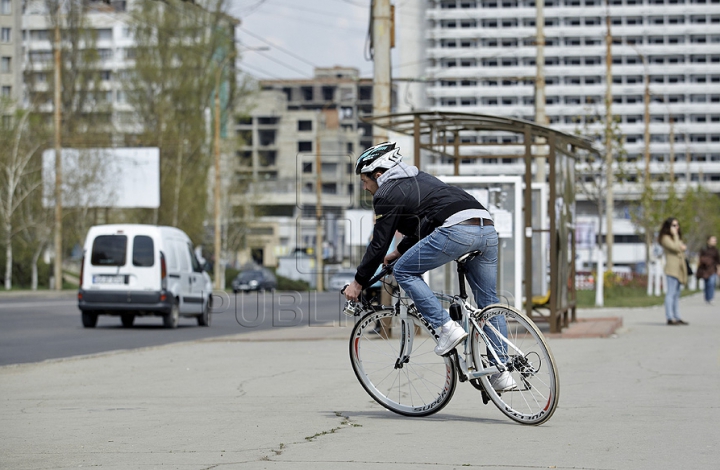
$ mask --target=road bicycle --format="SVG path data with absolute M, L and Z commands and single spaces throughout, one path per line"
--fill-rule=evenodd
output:
M 467 300 L 465 263 L 480 253 L 475 250 L 456 259 L 460 294 L 454 295 L 435 292 L 435 297 L 449 305 L 449 314 L 469 333 L 466 339 L 446 355 L 438 356 L 434 351 L 437 341 L 436 331 L 415 307 L 411 299 L 395 289 L 391 292 L 397 300 L 393 306 L 376 305 L 361 297 L 359 301 L 347 301 L 343 313 L 357 318 L 350 337 L 349 350 L 352 366 L 358 380 L 370 396 L 385 408 L 401 415 L 419 417 L 431 415 L 443 409 L 452 398 L 458 381 L 468 382 L 480 391 L 484 405 L 491 401 L 507 416 L 521 424 L 538 425 L 549 420 L 557 408 L 559 395 L 559 378 L 554 358 L 540 330 L 528 317 L 508 305 L 496 304 L 480 309 L 475 307 Z M 491 384 L 490 376 L 504 372 L 511 374 L 510 389 L 495 390 Z M 392 265 L 387 265 L 368 284 L 380 281 L 390 286 L 386 276 L 392 273 Z M 507 325 L 507 335 L 500 332 L 501 318 Z

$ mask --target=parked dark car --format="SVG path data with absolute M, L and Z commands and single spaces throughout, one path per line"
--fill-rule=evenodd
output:
M 254 291 L 274 291 L 277 287 L 277 280 L 274 274 L 268 270 L 263 269 L 244 271 L 238 274 L 231 284 L 234 293 Z

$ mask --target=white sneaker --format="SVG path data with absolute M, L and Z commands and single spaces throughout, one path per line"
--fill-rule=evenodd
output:
M 436 354 L 441 356 L 446 354 L 454 348 L 467 337 L 468 333 L 454 321 L 450 320 L 444 325 L 438 329 L 439 338 L 438 339 L 438 343 L 434 350 Z
M 501 373 L 497 373 L 490 376 L 490 384 L 494 390 L 500 392 L 512 390 L 517 389 L 517 385 L 509 372 L 506 371 Z

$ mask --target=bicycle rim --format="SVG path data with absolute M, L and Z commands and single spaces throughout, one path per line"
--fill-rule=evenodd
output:
M 408 319 L 415 328 L 411 354 L 406 363 L 397 364 L 403 342 L 400 320 L 391 309 L 366 314 L 358 321 L 353 329 L 349 347 L 352 366 L 358 380 L 370 396 L 381 405 L 393 412 L 407 416 L 427 416 L 441 410 L 452 398 L 456 384 L 456 372 L 451 358 L 437 356 L 434 351 L 436 344 L 432 330 L 425 322 L 414 315 L 408 313 Z M 392 328 L 391 336 L 388 325 Z M 377 325 L 379 330 L 375 331 Z
M 502 392 L 495 391 L 490 384 L 490 376 L 481 377 L 480 381 L 486 392 L 498 409 L 510 418 L 522 424 L 537 425 L 544 423 L 551 417 L 557 407 L 559 396 L 559 378 L 554 358 L 541 332 L 524 314 L 510 307 L 497 305 L 484 308 L 478 317 L 487 322 L 492 317 L 503 316 L 507 323 L 507 338 L 522 354 L 508 346 L 505 365 L 516 385 L 515 389 Z M 486 346 L 476 329 L 471 327 L 473 359 L 477 365 L 481 363 L 487 368 L 490 363 Z

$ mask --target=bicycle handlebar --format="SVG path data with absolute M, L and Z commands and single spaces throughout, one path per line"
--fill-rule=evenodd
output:
M 395 260 L 389 264 L 384 266 L 378 273 L 367 282 L 367 287 L 371 286 L 378 281 L 387 275 L 391 274 L 393 270 L 393 267 L 397 260 Z M 340 294 L 344 294 L 348 286 L 348 284 L 341 289 Z
M 391 274 L 393 270 L 393 267 L 397 260 L 395 260 L 389 264 L 384 266 L 379 273 L 372 278 L 367 283 L 368 287 L 373 285 L 373 284 L 381 279 L 387 275 Z

